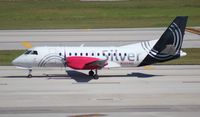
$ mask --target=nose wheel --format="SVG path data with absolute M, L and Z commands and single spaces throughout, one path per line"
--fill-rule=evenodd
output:
M 31 75 L 32 69 L 29 69 L 29 73 L 27 77 L 30 78 L 32 77 L 32 73 Z
M 90 70 L 89 72 L 89 76 L 92 76 L 94 79 L 98 79 L 99 77 L 97 73 L 97 69 L 95 69 L 95 74 L 94 71 Z

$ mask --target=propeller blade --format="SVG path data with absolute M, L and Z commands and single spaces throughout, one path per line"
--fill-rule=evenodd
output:
M 67 65 L 66 58 L 67 60 L 66 55 L 66 51 L 64 49 L 64 62 L 65 72 L 66 70 Z

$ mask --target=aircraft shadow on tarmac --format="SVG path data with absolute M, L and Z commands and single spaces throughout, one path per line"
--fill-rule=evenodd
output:
M 88 81 L 93 80 L 93 77 L 87 75 L 87 74 L 77 71 L 70 70 L 66 71 L 68 73 L 66 74 L 47 74 L 38 76 L 34 76 L 31 78 L 42 78 L 46 77 L 48 79 L 72 79 L 76 81 L 77 82 L 90 82 Z M 102 78 L 106 78 L 115 77 L 113 78 L 125 77 L 136 78 L 134 77 L 139 78 L 151 78 L 157 76 L 162 76 L 160 75 L 147 74 L 143 73 L 137 72 L 132 72 L 132 73 L 124 75 L 99 75 L 100 80 Z M 4 76 L 4 78 L 28 78 L 25 75 L 23 76 Z

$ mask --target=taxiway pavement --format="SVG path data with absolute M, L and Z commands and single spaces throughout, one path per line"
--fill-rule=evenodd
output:
M 77 115 L 98 116 L 137 116 L 144 117 L 148 116 L 165 117 L 195 117 L 199 116 L 200 112 L 200 65 L 157 65 L 155 66 L 137 68 L 128 68 L 104 69 L 99 71 L 100 79 L 94 80 L 86 75 L 88 71 L 80 71 L 68 70 L 67 75 L 64 69 L 58 68 L 35 69 L 33 72 L 33 79 L 26 78 L 27 70 L 16 69 L 14 66 L 0 66 L 0 117 L 8 117 L 47 116 L 51 117 L 55 116 L 60 117 L 73 117 Z
M 0 50 L 22 49 L 27 49 L 22 46 L 21 42 L 27 41 L 31 43 L 34 47 L 37 46 L 80 46 L 81 44 L 85 44 L 85 46 L 120 46 L 128 44 L 140 42 L 150 40 L 159 39 L 162 34 L 166 29 L 167 28 L 124 28 L 122 29 L 77 29 L 55 30 L 0 30 Z M 190 47 L 196 48 L 200 47 L 200 35 L 195 34 L 187 32 L 186 31 L 184 38 L 183 47 L 186 48 L 192 48 Z

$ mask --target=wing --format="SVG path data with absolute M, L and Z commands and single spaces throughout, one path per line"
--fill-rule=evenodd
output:
M 66 59 L 66 63 L 68 67 L 75 69 L 85 70 L 96 69 L 100 69 L 107 65 L 107 63 L 108 65 L 107 60 L 103 60 L 98 58 L 90 57 L 86 57 L 74 56 L 70 56 L 72 57 L 67 57 Z

